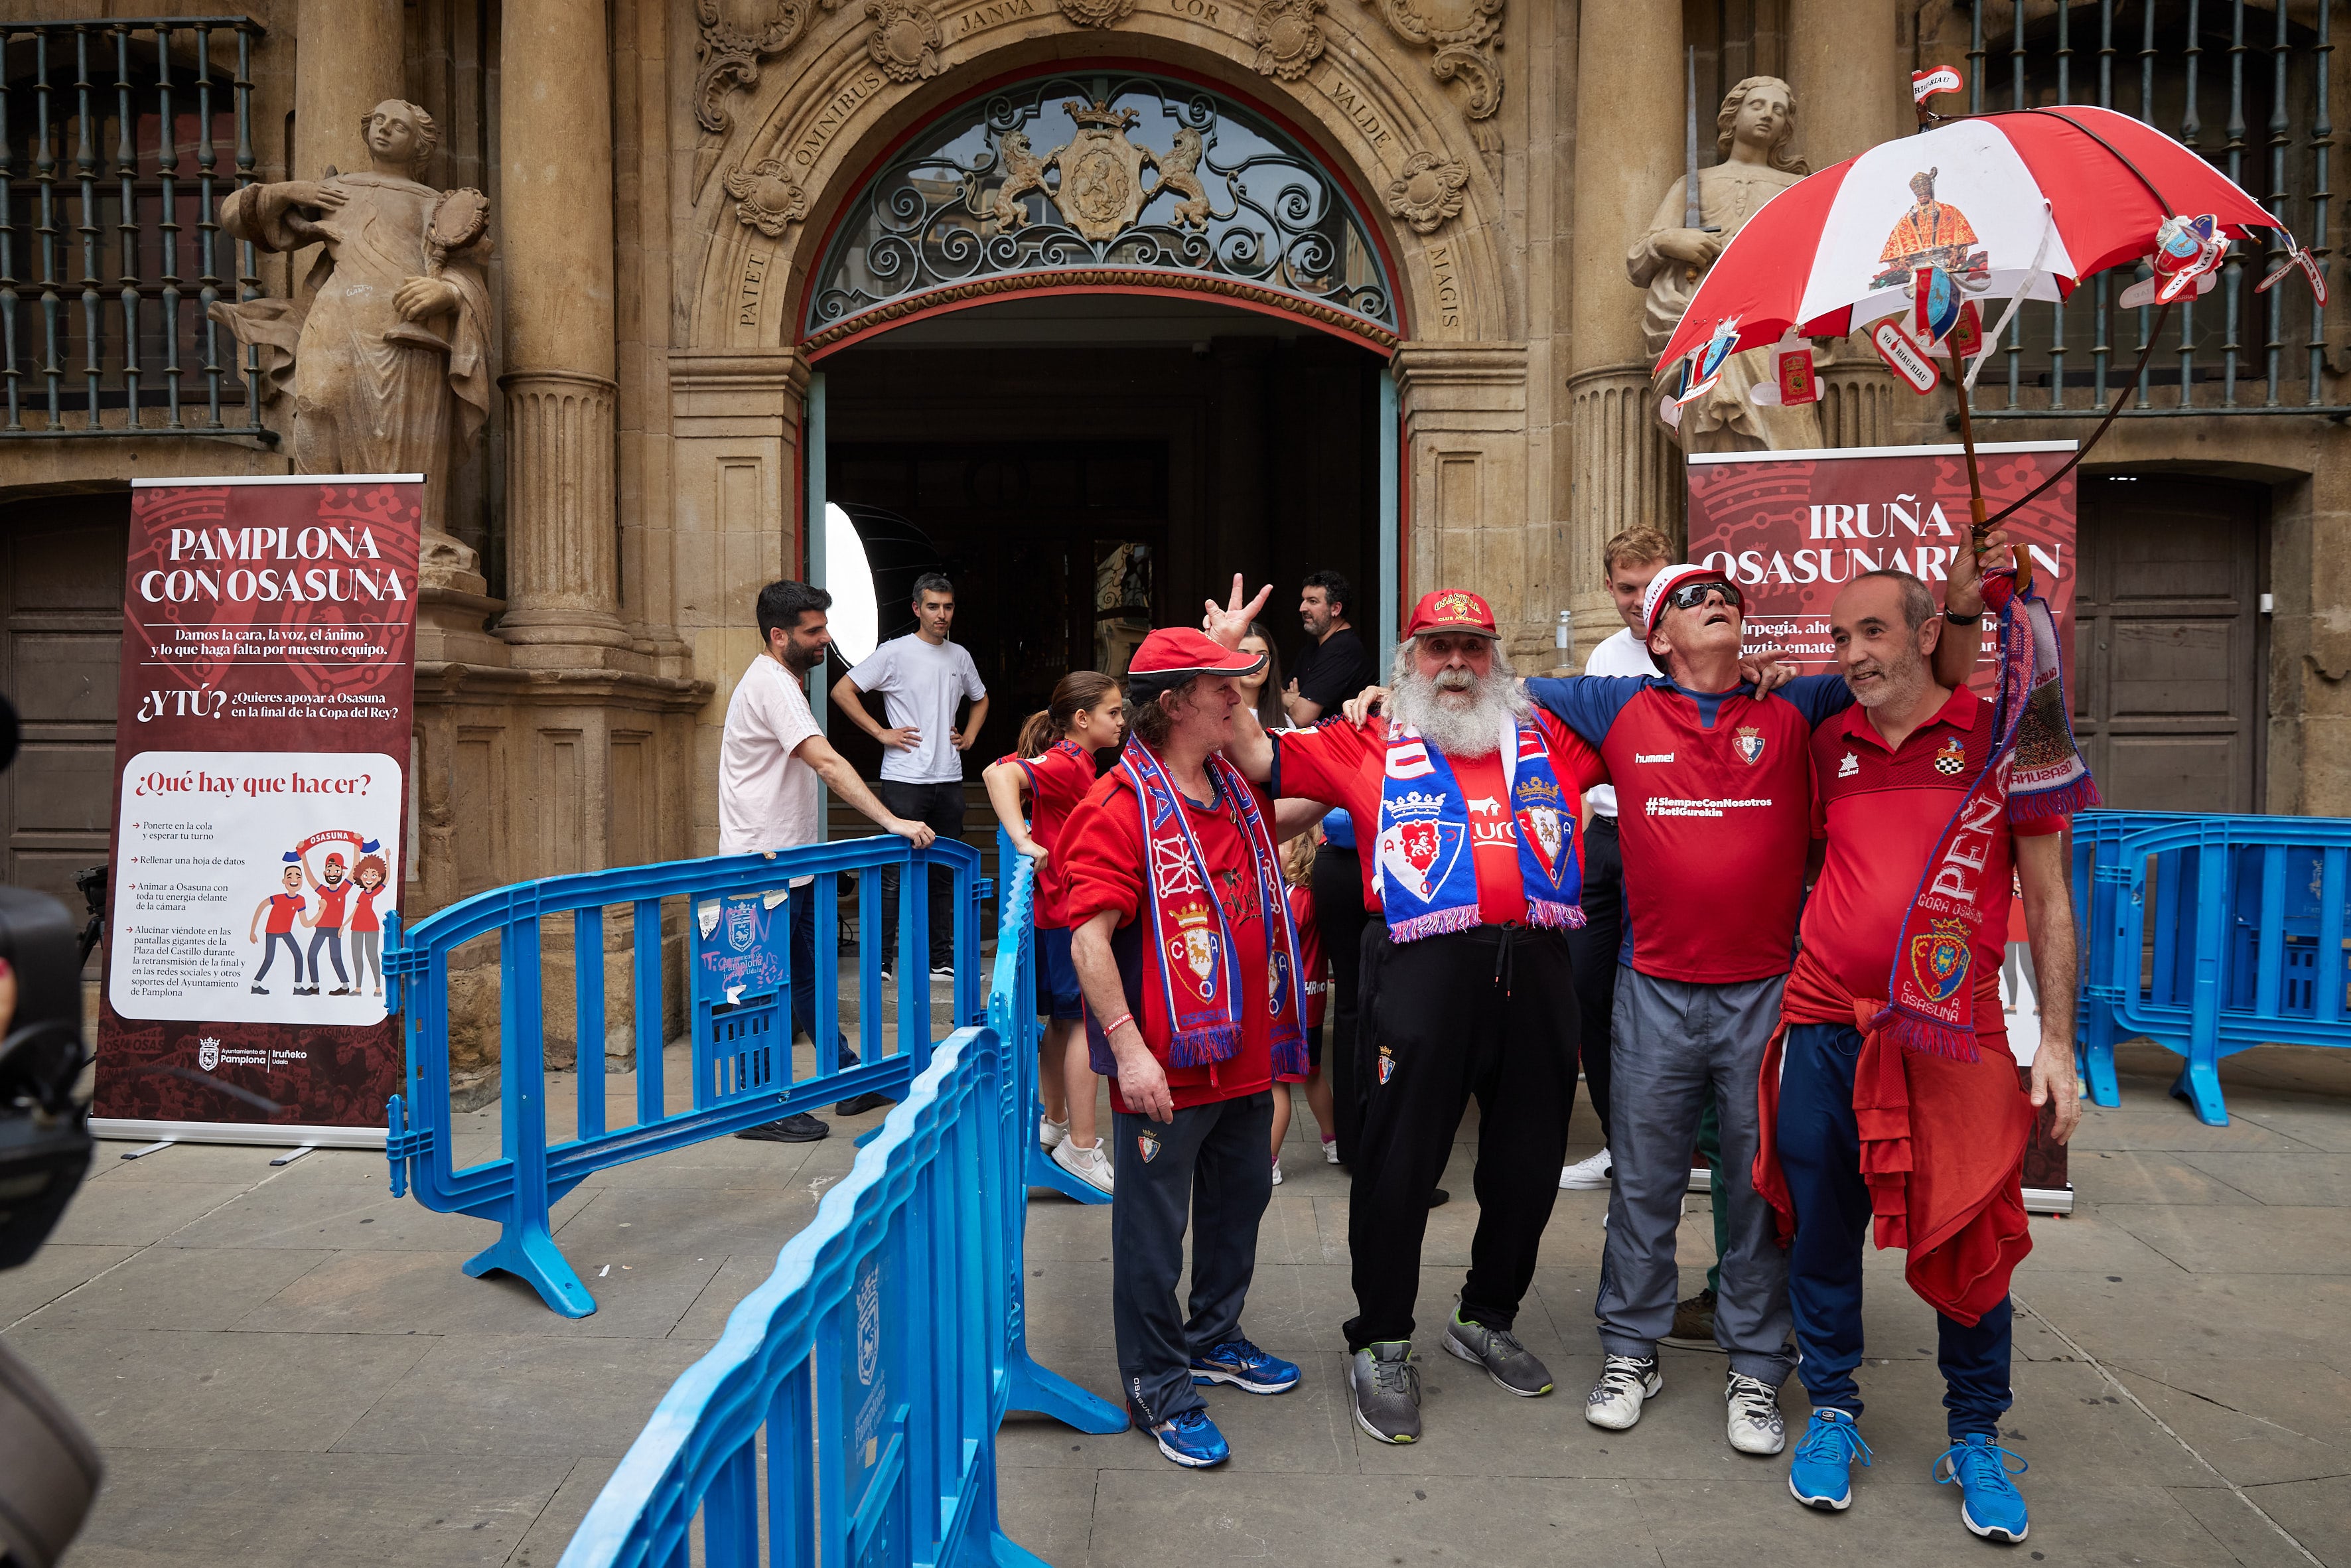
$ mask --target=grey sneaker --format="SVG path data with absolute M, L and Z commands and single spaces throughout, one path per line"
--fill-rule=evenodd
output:
M 1376 1439 L 1392 1445 L 1416 1442 L 1420 1435 L 1418 1368 L 1412 1364 L 1409 1342 L 1381 1342 L 1355 1353 L 1351 1359 L 1351 1396 L 1358 1426 Z
M 1592 1425 L 1612 1430 L 1628 1429 L 1639 1420 L 1643 1403 L 1661 1392 L 1663 1381 L 1656 1357 L 1637 1358 L 1609 1353 L 1604 1355 L 1603 1374 L 1587 1398 L 1586 1418 Z
M 1482 1366 L 1495 1384 L 1511 1394 L 1531 1398 L 1552 1392 L 1554 1385 L 1545 1365 L 1508 1332 L 1462 1321 L 1457 1311 L 1442 1339 L 1443 1347 L 1457 1358 Z

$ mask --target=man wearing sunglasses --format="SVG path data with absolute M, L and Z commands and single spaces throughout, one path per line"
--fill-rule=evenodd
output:
M 1710 1200 L 1726 1210 L 1728 1246 L 1720 1258 L 1714 1340 L 1728 1354 L 1726 1436 L 1739 1452 L 1771 1456 L 1785 1445 L 1777 1392 L 1794 1365 L 1786 1258 L 1775 1242 L 1771 1210 L 1751 1186 L 1758 1136 L 1757 1074 L 1792 959 L 1812 830 L 1811 727 L 1851 706 L 1851 692 L 1837 674 L 1800 677 L 1764 695 L 1740 675 L 1743 594 L 1721 571 L 1684 563 L 1659 571 L 1646 590 L 1641 623 L 1663 676 L 1531 679 L 1527 694 L 1602 752 L 1616 791 L 1626 901 L 1614 1016 L 1610 1145 L 1614 1178 L 1598 1303 L 1604 1368 L 1587 1400 L 1586 1419 L 1605 1429 L 1628 1429 L 1663 1385 L 1656 1343 L 1670 1333 L 1678 1289 L 1675 1242 L 1702 1114 L 1710 1095 L 1719 1120 L 1722 1183 Z M 1949 603 L 1959 622 L 1981 612 L 1974 556 L 1962 548 L 1951 568 Z M 1955 635 L 1938 652 L 1938 674 L 1948 685 L 1966 680 L 1981 639 Z

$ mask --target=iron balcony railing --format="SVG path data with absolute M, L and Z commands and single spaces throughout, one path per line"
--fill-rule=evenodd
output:
M 1970 112 L 2088 102 L 2135 116 L 2182 141 L 2255 196 L 2303 239 L 2332 283 L 2329 169 L 2334 132 L 2330 101 L 2331 15 L 2345 0 L 1952 0 L 1922 7 L 1921 54 L 1931 65 L 1966 45 Z M 2178 306 L 2121 409 L 2124 416 L 2225 413 L 2351 413 L 2329 386 L 2328 316 L 2297 276 L 2260 295 L 2253 286 L 2285 256 L 2273 240 L 2264 255 L 2235 245 L 2213 293 Z M 2153 308 L 2119 308 L 2113 302 L 2133 277 L 2120 269 L 2098 276 L 2064 304 L 2027 303 L 2012 319 L 2000 360 L 1987 366 L 1973 396 L 1975 413 L 1985 417 L 2097 417 L 2127 386 L 2153 330 Z
M 208 317 L 214 302 L 260 296 L 254 246 L 229 240 L 217 225 L 221 201 L 256 178 L 251 106 L 253 50 L 265 29 L 249 16 L 197 16 L 31 23 L 0 20 L 0 380 L 5 380 L 5 416 L 0 437 L 128 437 L 162 433 L 223 433 L 275 443 L 277 434 L 262 426 L 259 359 Z

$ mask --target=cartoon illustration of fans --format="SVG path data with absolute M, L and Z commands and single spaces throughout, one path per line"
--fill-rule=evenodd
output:
M 308 902 L 301 894 L 305 871 L 297 853 L 288 851 L 282 873 L 283 892 L 266 897 L 258 903 L 249 924 L 248 943 L 258 942 L 264 915 L 267 915 L 267 942 L 263 963 L 253 979 L 251 992 L 257 995 L 269 994 L 263 983 L 273 966 L 278 942 L 285 943 L 294 972 L 294 994 L 303 994 L 305 967 L 302 953 L 293 931 L 295 917 L 306 910 Z
M 372 975 L 372 986 L 367 994 L 381 996 L 382 988 L 381 918 L 374 907 L 374 899 L 383 892 L 389 870 L 383 859 L 374 852 L 364 852 L 352 873 L 357 885 L 350 896 L 349 923 L 354 993 L 358 994 L 358 983 Z M 361 845 L 362 852 L 374 852 L 377 843 L 370 841 Z
M 347 875 L 348 862 L 339 852 L 327 854 L 319 875 L 310 873 L 307 854 L 319 841 L 356 838 L 348 832 L 336 831 L 314 835 L 297 849 L 298 861 L 319 901 L 316 912 L 304 916 L 304 923 L 314 930 L 308 949 L 309 974 L 307 989 L 298 988 L 295 994 L 318 996 L 323 977 L 319 956 L 323 946 L 335 969 L 340 985 L 327 994 L 339 997 L 357 994 L 347 971 L 342 950 L 342 936 L 347 918 L 347 903 L 356 885 Z

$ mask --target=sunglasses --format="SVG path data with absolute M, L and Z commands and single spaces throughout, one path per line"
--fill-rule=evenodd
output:
M 1743 612 L 1743 597 L 1736 585 L 1724 580 L 1709 580 L 1678 585 L 1668 591 L 1667 601 L 1674 608 L 1690 610 L 1702 605 L 1710 595 L 1720 593 L 1730 609 Z

